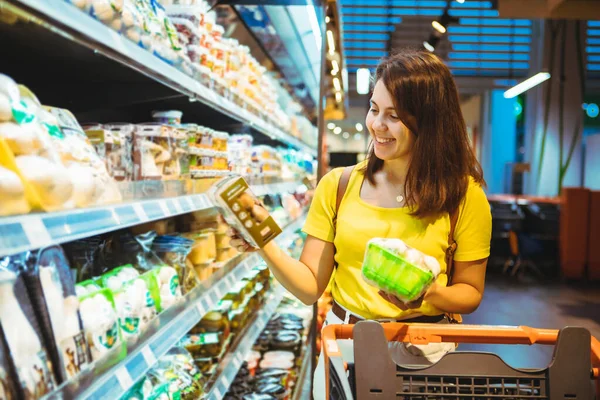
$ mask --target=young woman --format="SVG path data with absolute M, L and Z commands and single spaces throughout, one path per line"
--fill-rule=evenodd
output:
M 429 52 L 407 51 L 386 58 L 378 67 L 366 122 L 372 141 L 368 158 L 353 169 L 336 217 L 336 195 L 343 169 L 335 169 L 323 177 L 316 190 L 304 228 L 308 236 L 299 262 L 288 256 L 272 241 L 261 252 L 276 278 L 292 293 L 307 305 L 316 302 L 328 285 L 333 273 L 332 294 L 335 303 L 326 320 L 327 324 L 365 319 L 447 323 L 446 313 L 466 314 L 473 312 L 480 304 L 484 290 L 485 271 L 490 248 L 491 226 L 490 207 L 482 187 L 484 183 L 481 168 L 472 151 L 460 107 L 456 86 L 449 70 L 439 58 Z M 361 268 L 367 241 L 376 238 L 400 238 L 410 246 L 436 258 L 440 263 L 442 273 L 419 301 L 406 304 L 394 296 L 383 294 L 362 279 Z M 437 361 L 443 354 L 454 349 L 454 344 L 419 346 L 396 344 L 391 346 L 391 356 L 397 363 L 426 364 Z M 451 281 L 448 285 L 445 257 L 451 224 L 450 218 L 456 211 L 458 216 L 453 237 L 457 244 Z M 315 375 L 314 394 L 316 399 L 324 398 L 324 383 L 321 359 Z M 231 242 L 243 251 L 249 248 L 237 235 Z

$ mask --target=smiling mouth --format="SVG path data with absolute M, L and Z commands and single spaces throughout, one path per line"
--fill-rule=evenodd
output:
M 390 143 L 396 140 L 397 139 L 391 138 L 385 138 L 375 137 L 375 141 L 380 144 L 385 144 Z

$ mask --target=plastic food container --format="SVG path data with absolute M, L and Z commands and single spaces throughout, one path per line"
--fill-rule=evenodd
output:
M 181 125 L 181 120 L 183 113 L 177 110 L 170 110 L 168 111 L 154 111 L 152 114 L 152 118 L 157 122 L 169 125 Z
M 375 238 L 368 242 L 362 269 L 362 274 L 365 281 L 385 292 L 396 296 L 401 300 L 407 302 L 414 300 L 420 297 L 434 281 L 440 273 L 440 265 L 436 259 L 408 246 L 401 239 L 389 239 Z
M 194 240 L 193 248 L 187 258 L 195 265 L 205 264 L 214 261 L 216 252 L 215 245 L 215 234 L 211 231 L 207 231 L 203 233 L 186 235 L 190 239 Z

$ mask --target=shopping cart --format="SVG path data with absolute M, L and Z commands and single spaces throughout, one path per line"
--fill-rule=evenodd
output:
M 362 321 L 355 325 L 330 325 L 325 327 L 322 333 L 326 388 L 326 398 L 330 400 L 341 400 L 394 399 L 398 398 L 432 400 L 451 399 L 519 399 L 583 400 L 600 399 L 600 342 L 585 329 L 578 327 L 567 327 L 560 330 L 538 329 L 527 327 L 510 327 L 428 324 L 379 323 L 374 321 Z M 551 364 L 546 369 L 516 369 L 509 366 L 497 355 L 483 352 L 459 351 L 446 354 L 438 363 L 418 369 L 401 367 L 395 364 L 389 356 L 388 341 L 396 341 L 420 344 L 443 342 L 516 345 L 521 344 L 555 345 Z M 349 364 L 344 362 L 336 339 L 354 339 L 354 362 Z

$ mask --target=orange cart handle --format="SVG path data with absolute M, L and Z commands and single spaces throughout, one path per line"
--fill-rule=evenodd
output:
M 424 344 L 446 342 L 467 343 L 504 344 L 523 344 L 528 345 L 539 344 L 550 345 L 556 343 L 559 331 L 552 329 L 538 329 L 525 326 L 512 327 L 508 326 L 494 326 L 451 324 L 417 324 L 395 323 L 382 323 L 387 341 L 409 342 L 413 344 Z M 322 332 L 322 347 L 326 357 L 341 356 L 336 341 L 338 339 L 352 339 L 354 325 L 327 325 Z M 591 341 L 592 362 L 594 366 L 600 365 L 600 342 L 592 336 Z M 597 366 L 594 370 L 594 376 L 600 379 L 600 373 Z

